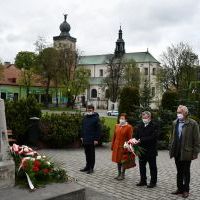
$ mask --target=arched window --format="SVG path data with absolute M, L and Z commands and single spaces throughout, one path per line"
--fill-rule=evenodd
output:
M 91 98 L 97 98 L 97 90 L 96 89 L 92 89 L 91 92 Z

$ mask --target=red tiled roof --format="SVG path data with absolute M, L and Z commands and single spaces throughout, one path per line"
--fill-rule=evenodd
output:
M 20 82 L 22 71 L 15 66 L 15 65 L 12 64 L 10 65 L 3 66 L 3 76 L 1 80 L 0 78 L 0 85 L 12 85 L 16 86 L 20 85 Z M 43 85 L 40 77 L 41 76 L 35 75 L 34 80 L 33 86 L 44 86 L 44 83 Z M 40 82 L 39 80 L 40 78 Z

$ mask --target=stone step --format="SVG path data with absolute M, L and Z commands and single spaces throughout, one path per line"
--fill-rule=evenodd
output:
M 55 183 L 46 185 L 44 188 L 40 188 L 35 190 L 36 191 L 31 191 L 26 188 L 19 188 L 18 186 L 11 188 L 1 189 L 0 192 L 0 199 L 3 200 L 21 200 L 19 199 L 28 200 L 86 200 L 85 195 L 85 188 L 76 183 L 70 182 L 66 182 L 68 183 Z

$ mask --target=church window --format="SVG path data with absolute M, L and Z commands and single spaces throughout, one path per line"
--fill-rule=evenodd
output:
M 91 98 L 97 98 L 97 90 L 96 89 L 92 89 L 91 92 Z
M 99 76 L 102 77 L 103 77 L 103 69 L 100 69 L 99 72 Z
M 148 75 L 148 68 L 144 68 L 145 72 L 145 75 Z
M 152 71 L 152 75 L 156 75 L 156 68 L 153 68 Z

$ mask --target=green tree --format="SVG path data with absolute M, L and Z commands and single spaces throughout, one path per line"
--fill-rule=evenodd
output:
M 59 52 L 55 49 L 50 47 L 42 50 L 39 54 L 38 62 L 40 67 L 39 66 L 38 72 L 42 78 L 44 83 L 46 87 L 46 93 L 45 98 L 46 96 L 45 104 L 47 108 L 49 105 L 49 90 L 51 82 L 52 80 L 52 83 L 56 81 L 58 78 L 60 73 L 59 62 Z
M 68 82 L 68 86 L 66 88 L 65 86 L 64 92 L 69 99 L 71 98 L 71 102 L 70 102 L 72 106 L 73 107 L 78 95 L 82 93 L 88 88 L 89 84 L 90 70 L 83 67 L 79 67 L 75 69 L 74 78 Z
M 178 102 L 178 93 L 174 91 L 167 91 L 163 94 L 162 99 L 161 105 L 163 109 L 163 110 L 167 110 L 176 111 Z
M 153 98 L 151 94 L 151 89 L 150 84 L 148 80 L 145 80 L 144 83 L 143 89 L 141 93 L 140 100 L 140 102 L 143 108 L 149 109 L 151 101 L 152 97 Z
M 34 69 L 36 65 L 37 60 L 37 56 L 34 52 L 22 51 L 16 55 L 15 62 L 15 64 L 17 68 L 21 69 L 21 76 L 20 83 L 27 88 L 26 89 L 27 96 L 29 95 L 30 87 L 34 78 Z
M 134 112 L 135 112 L 136 108 L 138 108 L 140 104 L 139 101 L 139 92 L 138 88 L 134 87 L 124 87 L 121 92 L 120 94 L 119 107 L 119 113 L 124 113 L 124 112 L 128 114 L 128 115 Z

